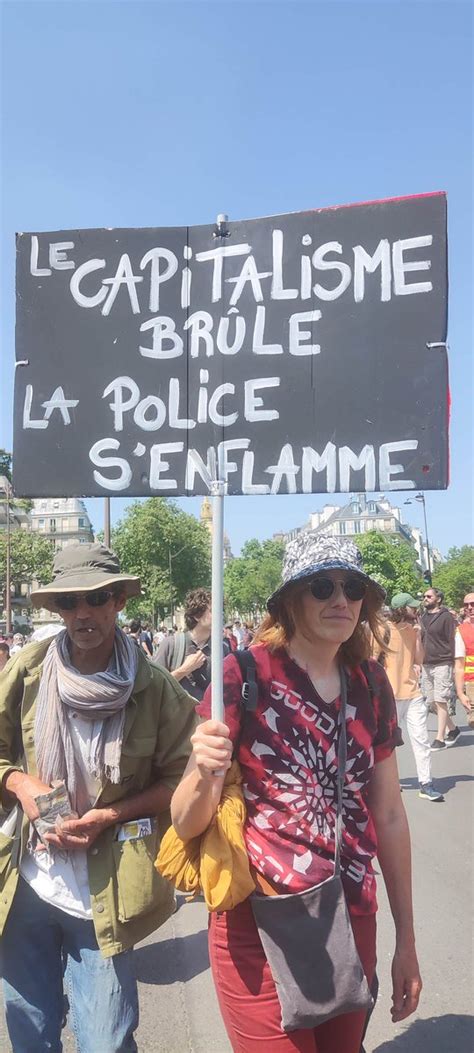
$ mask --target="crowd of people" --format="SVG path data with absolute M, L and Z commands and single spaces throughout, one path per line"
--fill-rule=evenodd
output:
M 281 584 L 269 598 L 264 618 L 256 628 L 237 619 L 223 626 L 224 723 L 212 718 L 211 649 L 211 593 L 194 588 L 186 597 L 183 631 L 122 620 L 126 601 L 141 593 L 138 577 L 121 572 L 117 556 L 99 543 L 72 546 L 56 554 L 52 582 L 32 592 L 32 603 L 62 617 L 42 638 L 26 640 L 19 635 L 0 641 L 0 891 L 1 970 L 8 1030 L 14 1053 L 59 1053 L 65 1014 L 69 1005 L 79 1048 L 86 1053 L 134 1053 L 139 1003 L 131 956 L 133 946 L 158 928 L 174 910 L 174 890 L 154 866 L 162 835 L 171 822 L 185 844 L 201 837 L 228 796 L 226 774 L 237 761 L 245 808 L 241 831 L 254 893 L 210 917 L 209 952 L 218 999 L 232 1049 L 238 1053 L 359 1053 L 376 991 L 376 885 L 372 860 L 377 852 L 397 935 L 392 968 L 394 1023 L 415 1012 L 422 987 L 414 942 L 410 879 L 410 842 L 395 756 L 404 727 L 413 751 L 421 799 L 438 803 L 444 801 L 432 778 L 431 755 L 455 746 L 461 733 L 453 711 L 457 700 L 474 728 L 474 591 L 466 594 L 460 618 L 446 608 L 441 591 L 429 586 L 421 600 L 405 592 L 394 595 L 387 609 L 380 584 L 364 570 L 360 552 L 351 541 L 308 532 L 287 545 Z M 437 716 L 436 738 L 428 740 L 429 710 Z M 246 704 L 249 675 L 257 686 L 253 706 Z

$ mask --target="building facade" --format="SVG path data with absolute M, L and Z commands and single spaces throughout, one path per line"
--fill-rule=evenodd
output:
M 33 500 L 33 507 L 31 511 L 31 530 L 52 542 L 55 552 L 59 551 L 65 547 L 72 544 L 92 542 L 94 538 L 92 525 L 83 501 L 78 498 L 42 498 Z M 36 627 L 45 623 L 60 621 L 59 616 L 44 609 L 32 610 L 32 621 Z
M 427 547 L 420 530 L 403 522 L 401 510 L 384 497 L 373 497 L 360 493 L 352 496 L 349 502 L 343 506 L 326 504 L 320 512 L 312 513 L 307 523 L 286 533 L 274 534 L 275 539 L 282 540 L 286 543 L 302 532 L 313 530 L 333 536 L 353 538 L 357 542 L 358 536 L 374 530 L 406 542 L 414 547 L 417 554 L 417 561 L 422 571 L 428 570 L 428 556 Z M 441 554 L 435 549 L 431 549 L 432 564 L 442 560 Z
M 77 498 L 61 498 L 47 499 L 42 498 L 33 500 L 33 507 L 31 511 L 31 530 L 52 541 L 55 552 L 71 544 L 92 542 L 94 538 L 92 525 L 83 501 Z

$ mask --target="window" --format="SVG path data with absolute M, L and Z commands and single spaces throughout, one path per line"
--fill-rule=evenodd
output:
M 355 534 L 359 534 L 364 531 L 363 530 L 363 522 L 359 521 L 355 521 L 354 526 L 354 532 Z
M 374 514 L 376 511 L 376 507 L 374 502 L 369 502 L 367 506 L 367 511 L 372 514 Z
M 86 525 L 85 517 L 79 517 L 78 520 L 78 527 L 83 529 L 87 526 Z
M 56 520 L 55 518 L 51 518 L 50 521 L 50 531 L 51 533 L 55 533 L 56 531 Z
M 38 521 L 38 529 L 40 530 L 44 530 L 45 526 L 45 519 L 43 518 L 39 518 Z
M 339 524 L 339 532 L 342 536 L 343 535 L 346 533 L 346 523 L 342 521 Z
M 354 533 L 354 522 L 351 520 L 347 520 L 345 524 L 345 532 L 346 534 L 350 534 Z
M 357 515 L 357 516 L 361 514 L 361 508 L 359 502 L 355 501 L 357 502 L 353 502 L 351 506 L 352 512 L 353 515 Z

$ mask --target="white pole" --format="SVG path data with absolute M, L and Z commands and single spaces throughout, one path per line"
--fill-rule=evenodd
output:
M 211 486 L 212 504 L 212 609 L 211 654 L 212 706 L 212 720 L 224 721 L 223 684 L 223 552 L 224 528 L 224 501 L 225 483 L 221 481 L 214 481 Z

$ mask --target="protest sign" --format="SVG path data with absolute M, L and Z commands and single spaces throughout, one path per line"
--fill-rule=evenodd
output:
M 228 223 L 224 232 L 212 225 L 180 228 L 75 230 L 17 236 L 17 363 L 15 397 L 14 479 L 17 493 L 26 496 L 123 496 L 207 494 L 214 478 L 224 480 L 228 494 L 305 493 L 445 488 L 448 483 L 448 439 L 446 201 L 444 193 Z

